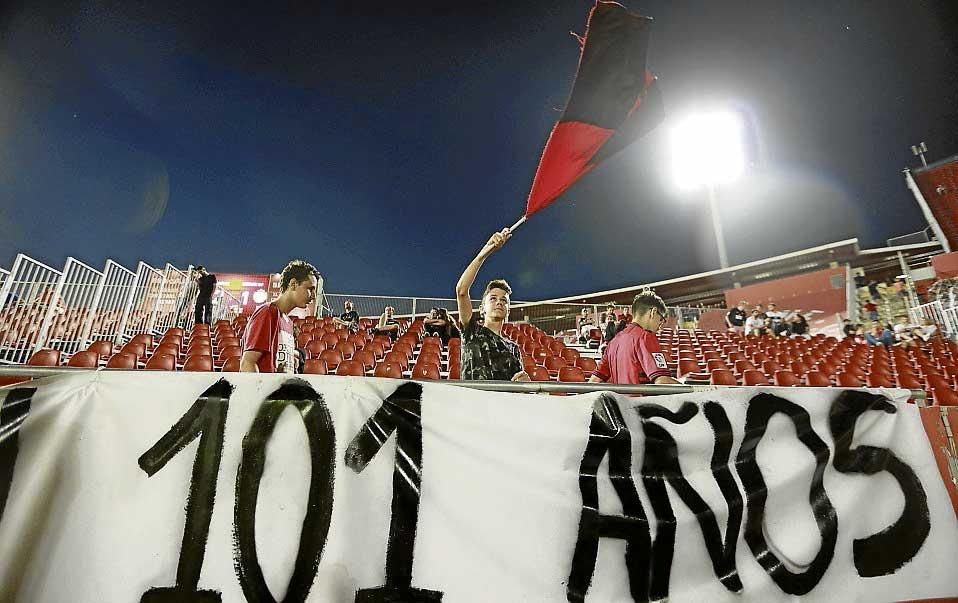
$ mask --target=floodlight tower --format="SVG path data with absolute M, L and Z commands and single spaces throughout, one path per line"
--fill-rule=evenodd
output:
M 680 122 L 672 129 L 673 174 L 680 188 L 689 189 L 706 188 L 708 195 L 715 237 L 717 242 L 720 264 L 723 269 L 729 267 L 726 246 L 718 206 L 716 189 L 719 185 L 731 183 L 740 177 L 744 170 L 743 125 L 739 114 L 729 111 L 717 111 L 690 116 Z

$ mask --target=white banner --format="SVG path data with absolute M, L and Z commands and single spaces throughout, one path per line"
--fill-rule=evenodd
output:
M 568 397 L 481 392 L 445 385 L 358 378 L 91 372 L 38 381 L 3 390 L 0 458 L 0 600 L 25 602 L 354 601 L 686 601 L 890 601 L 958 595 L 958 524 L 918 415 L 903 391 L 779 388 L 733 389 L 660 397 L 630 398 L 603 393 Z

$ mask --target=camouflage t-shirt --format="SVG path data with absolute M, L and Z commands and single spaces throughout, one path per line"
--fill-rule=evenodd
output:
M 523 370 L 519 345 L 497 334 L 483 325 L 480 317 L 474 312 L 462 332 L 461 361 L 461 380 L 511 380 L 513 376 Z

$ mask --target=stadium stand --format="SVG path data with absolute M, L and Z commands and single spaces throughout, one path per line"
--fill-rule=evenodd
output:
M 242 305 L 221 295 L 215 300 L 213 325 L 192 324 L 192 301 L 195 290 L 191 267 L 184 271 L 168 265 L 161 271 L 141 262 L 133 272 L 110 260 L 101 272 L 70 258 L 63 270 L 56 270 L 20 254 L 10 272 L 3 271 L 0 292 L 0 364 L 179 371 L 238 371 L 247 316 L 236 312 Z M 748 336 L 720 328 L 697 328 L 714 314 L 721 326 L 725 309 L 677 308 L 658 336 L 673 374 L 687 383 L 758 386 L 902 387 L 926 391 L 930 403 L 953 404 L 958 400 L 958 343 L 939 336 L 912 349 L 873 347 L 851 338 L 840 340 L 822 333 L 809 337 Z M 414 301 L 409 315 L 397 316 L 402 327 L 395 343 L 388 335 L 374 335 L 375 316 L 362 316 L 358 332 L 335 326 L 331 316 L 294 317 L 298 347 L 304 351 L 304 373 L 427 379 L 458 379 L 460 370 L 460 340 L 425 336 L 423 318 L 416 318 Z M 517 302 L 513 313 L 523 320 L 505 325 L 502 334 L 520 346 L 524 368 L 535 381 L 585 382 L 596 369 L 602 334 L 597 328 L 597 341 L 580 342 L 574 321 L 583 306 L 545 302 L 538 304 Z M 890 286 L 879 285 L 882 320 L 914 312 L 904 296 Z M 859 305 L 874 295 L 867 286 L 852 289 Z M 629 320 L 626 307 L 616 307 L 616 319 Z M 364 303 L 381 308 L 384 297 Z M 549 333 L 532 322 L 554 326 Z M 919 245 L 916 250 L 927 254 L 927 245 Z M 4 383 L 24 380 L 7 378 Z

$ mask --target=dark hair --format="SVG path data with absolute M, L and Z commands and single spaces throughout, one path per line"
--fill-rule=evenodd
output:
M 488 283 L 482 295 L 483 300 L 489 292 L 493 289 L 497 288 L 506 291 L 507 295 L 511 295 L 512 290 L 509 284 L 503 279 L 494 279 Z
M 645 289 L 635 296 L 632 303 L 632 312 L 633 316 L 640 316 L 654 308 L 664 319 L 667 313 L 664 301 L 652 289 Z
M 196 271 L 200 272 L 205 271 L 205 266 L 203 265 L 199 265 L 195 267 L 195 271 Z
M 302 283 L 311 276 L 318 277 L 318 272 L 315 267 L 303 260 L 291 260 L 281 273 L 281 289 L 285 291 L 292 280 Z

